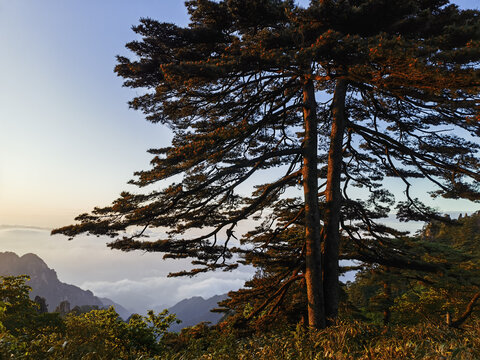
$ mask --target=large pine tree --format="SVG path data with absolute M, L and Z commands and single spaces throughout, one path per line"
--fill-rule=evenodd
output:
M 306 283 L 309 326 L 323 327 L 338 314 L 340 233 L 348 235 L 351 256 L 389 266 L 402 266 L 407 263 L 399 245 L 400 233 L 374 222 L 388 214 L 395 201 L 385 188 L 385 177 L 397 177 L 405 186 L 405 200 L 395 202 L 402 220 L 439 218 L 437 214 L 409 194 L 415 178 L 429 178 L 435 196 L 479 200 L 479 167 L 476 138 L 480 133 L 479 120 L 480 28 L 478 11 L 460 10 L 446 0 L 312 0 L 307 8 L 298 7 L 293 0 L 192 0 L 186 2 L 191 18 L 191 24 L 186 28 L 145 18 L 133 30 L 143 38 L 126 45 L 136 55 L 131 59 L 119 57 L 116 73 L 125 79 L 124 86 L 142 89 L 129 105 L 144 112 L 148 120 L 168 126 L 174 134 L 171 146 L 148 150 L 154 156 L 151 169 L 137 172 L 131 183 L 143 187 L 170 179 L 171 183 L 162 190 L 134 194 L 124 193 L 110 205 L 76 217 L 79 223 L 53 231 L 71 236 L 84 232 L 117 237 L 129 227 L 139 227 L 138 234 L 121 236 L 108 246 L 127 251 L 137 249 L 162 252 L 166 258 L 193 258 L 194 269 L 174 275 L 188 275 L 215 269 L 231 270 L 238 266 L 238 253 L 258 252 L 301 221 L 304 233 L 297 266 L 282 282 L 303 278 Z M 238 243 L 234 231 L 240 221 L 264 214 L 263 247 L 248 236 Z M 171 229 L 167 239 L 144 239 L 145 228 L 165 227 Z M 302 188 L 302 200 L 287 200 L 289 188 Z M 259 182 L 250 197 L 240 193 L 237 187 Z M 367 189 L 363 200 L 352 198 L 352 188 Z M 201 236 L 198 232 L 186 231 L 203 228 Z

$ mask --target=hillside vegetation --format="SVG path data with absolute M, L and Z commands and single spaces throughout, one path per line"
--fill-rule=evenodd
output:
M 202 323 L 176 333 L 168 332 L 168 328 L 176 322 L 174 314 L 149 312 L 147 316 L 134 315 L 125 323 L 112 308 L 105 310 L 78 309 L 67 314 L 42 312 L 38 303 L 31 300 L 25 276 L 0 277 L 0 358 L 31 359 L 386 359 L 480 359 L 480 321 L 477 306 L 478 297 L 480 213 L 461 217 L 451 225 L 432 222 L 425 226 L 422 232 L 409 240 L 433 263 L 443 261 L 451 271 L 447 274 L 406 270 L 402 271 L 379 267 L 367 267 L 358 271 L 355 282 L 342 284 L 342 304 L 339 320 L 326 329 L 314 330 L 307 327 L 301 312 L 296 312 L 297 305 L 303 301 L 301 289 L 289 296 L 271 312 L 266 310 L 252 315 L 254 297 L 244 296 L 245 292 L 230 292 L 230 298 L 221 303 L 226 313 L 222 322 L 212 327 Z M 258 282 L 250 282 L 251 290 L 262 285 L 261 274 L 257 274 Z

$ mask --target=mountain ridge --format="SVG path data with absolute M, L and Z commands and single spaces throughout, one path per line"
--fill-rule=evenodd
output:
M 32 300 L 37 296 L 45 298 L 48 311 L 55 311 L 61 302 L 68 301 L 72 310 L 75 306 L 97 306 L 102 309 L 113 305 L 118 314 L 126 321 L 132 313 L 110 299 L 96 296 L 89 290 L 84 290 L 77 286 L 59 281 L 56 270 L 50 268 L 37 254 L 29 253 L 20 256 L 11 251 L 0 252 L 0 276 L 10 276 L 27 275 L 31 278 L 27 283 L 32 289 L 29 295 Z M 217 307 L 219 302 L 227 298 L 227 294 L 213 296 L 206 299 L 200 296 L 195 296 L 183 299 L 167 309 L 183 322 L 170 326 L 170 331 L 178 332 L 183 328 L 192 326 L 202 322 L 217 323 L 224 314 L 213 313 L 209 310 Z M 164 307 L 158 306 L 154 309 L 159 312 L 163 311 Z
M 209 311 L 219 306 L 217 303 L 227 298 L 228 294 L 222 294 L 220 295 L 215 295 L 206 299 L 200 296 L 196 296 L 182 300 L 171 307 L 167 308 L 170 313 L 176 314 L 177 319 L 183 321 L 179 324 L 172 324 L 169 329 L 171 331 L 178 332 L 183 328 L 192 326 L 202 322 L 208 322 L 212 324 L 217 324 L 219 320 L 223 317 L 223 313 L 214 313 Z
M 62 301 L 68 301 L 71 307 L 87 305 L 103 308 L 113 305 L 118 313 L 124 320 L 130 316 L 130 312 L 122 306 L 109 299 L 102 299 L 96 296 L 89 290 L 84 290 L 77 286 L 61 282 L 58 278 L 56 271 L 50 268 L 38 255 L 31 253 L 27 253 L 21 256 L 17 255 L 15 252 L 0 252 L 0 275 L 7 276 L 29 275 L 30 279 L 27 283 L 32 289 L 29 295 L 32 300 L 37 296 L 45 298 L 48 310 L 52 313 Z

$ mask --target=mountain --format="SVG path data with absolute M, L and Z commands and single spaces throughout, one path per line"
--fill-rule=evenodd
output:
M 61 302 L 66 300 L 70 303 L 71 307 L 86 305 L 97 306 L 100 308 L 108 307 L 113 305 L 118 313 L 124 320 L 130 316 L 130 312 L 118 304 L 109 299 L 101 299 L 94 295 L 91 291 L 82 289 L 74 285 L 63 283 L 58 279 L 56 271 L 49 268 L 41 258 L 34 254 L 28 253 L 20 257 L 16 254 L 12 252 L 0 252 L 0 275 L 21 275 L 25 274 L 30 276 L 30 280 L 27 284 L 33 288 L 29 296 L 33 299 L 37 296 L 45 298 L 49 311 L 54 311 Z
M 207 299 L 198 296 L 182 300 L 168 309 L 169 312 L 176 314 L 177 319 L 179 319 L 183 322 L 179 324 L 174 324 L 168 329 L 171 331 L 178 332 L 183 328 L 195 325 L 201 322 L 209 322 L 212 324 L 216 324 L 221 318 L 224 315 L 220 313 L 213 313 L 210 311 L 218 306 L 218 302 L 222 301 L 227 298 L 227 294 L 220 295 L 216 295 Z

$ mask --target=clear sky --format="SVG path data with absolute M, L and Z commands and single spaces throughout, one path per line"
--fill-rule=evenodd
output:
M 0 224 L 17 224 L 53 227 L 70 223 L 74 215 L 100 204 L 107 204 L 119 194 L 134 171 L 148 166 L 149 157 L 144 151 L 150 147 L 169 142 L 166 130 L 145 122 L 140 114 L 128 109 L 127 102 L 134 94 L 121 86 L 121 81 L 113 72 L 116 54 L 128 54 L 123 45 L 134 37 L 131 27 L 139 18 L 148 16 L 185 25 L 187 21 L 187 15 L 182 1 L 128 0 L 103 1 L 28 0 L 0 1 L 0 40 L 2 45 L 0 99 Z
M 148 17 L 184 25 L 188 23 L 187 14 L 182 0 L 0 0 L 0 40 L 2 51 L 0 60 L 0 225 L 24 225 L 51 228 L 70 224 L 76 214 L 87 211 L 98 205 L 108 205 L 121 191 L 129 188 L 126 184 L 135 170 L 147 169 L 150 158 L 145 149 L 169 144 L 169 133 L 163 127 L 146 122 L 141 114 L 129 109 L 126 102 L 134 96 L 132 90 L 120 87 L 122 82 L 113 72 L 116 55 L 129 55 L 123 45 L 134 38 L 131 26 L 138 23 L 139 17 Z M 159 261 L 135 256 L 130 261 L 121 254 L 97 247 L 89 248 L 80 239 L 70 243 L 58 238 L 48 238 L 48 232 L 40 231 L 33 235 L 17 228 L 0 229 L 0 251 L 34 252 L 48 258 L 48 265 L 57 269 L 62 279 L 97 290 L 116 287 L 121 281 L 139 281 L 166 274 L 166 268 Z M 129 278 L 126 271 L 104 277 L 102 284 L 92 284 L 89 263 L 101 269 L 122 267 L 132 270 L 139 259 L 146 262 L 153 272 L 148 274 L 137 272 Z M 238 286 L 245 274 L 238 278 L 225 276 L 226 285 L 214 292 Z M 459 0 L 455 2 L 463 7 L 479 8 L 479 0 Z M 466 203 L 444 203 L 444 207 L 456 211 L 464 210 Z M 89 260 L 89 254 L 96 251 L 96 256 Z M 100 240 L 97 244 L 103 248 L 105 241 Z M 85 265 L 82 277 L 81 265 Z

